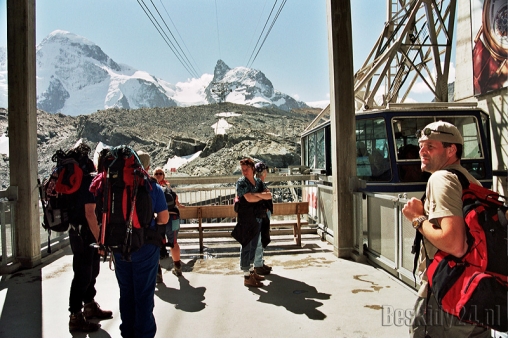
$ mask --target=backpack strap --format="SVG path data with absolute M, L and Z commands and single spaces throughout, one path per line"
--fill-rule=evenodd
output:
M 423 239 L 423 235 L 417 230 L 415 230 L 415 236 L 411 250 L 411 254 L 415 255 L 414 256 L 413 267 L 413 271 L 412 271 L 415 284 L 415 288 L 416 286 L 416 273 L 421 246 Z M 421 200 L 424 205 L 426 197 L 426 193 L 424 193 L 421 199 Z
M 467 178 L 461 171 L 454 169 L 446 169 L 447 171 L 457 175 L 458 178 L 463 190 L 468 188 L 470 184 L 469 180 Z

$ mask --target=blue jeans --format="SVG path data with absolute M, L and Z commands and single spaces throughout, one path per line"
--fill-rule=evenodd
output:
M 251 265 L 251 258 L 254 258 L 259 241 L 260 243 L 260 238 L 261 222 L 258 221 L 257 226 L 257 230 L 256 234 L 253 238 L 248 245 L 241 247 L 240 263 L 241 270 L 245 272 L 249 272 Z
M 138 251 L 131 253 L 131 262 L 122 261 L 122 254 L 115 254 L 115 272 L 120 290 L 120 313 L 122 322 L 120 328 L 122 337 L 154 337 L 156 332 L 156 325 L 153 313 L 154 301 L 155 285 L 159 259 L 159 247 L 151 244 L 144 244 Z
M 256 267 L 262 267 L 264 262 L 263 257 L 263 252 L 264 250 L 262 244 L 261 237 L 261 233 L 258 238 L 258 244 L 257 242 L 255 253 L 253 263 L 255 268 Z

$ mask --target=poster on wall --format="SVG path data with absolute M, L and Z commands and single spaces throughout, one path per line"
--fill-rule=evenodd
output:
M 471 13 L 473 57 L 473 76 L 474 96 L 480 95 L 503 88 L 508 87 L 508 0 L 470 0 L 471 6 Z

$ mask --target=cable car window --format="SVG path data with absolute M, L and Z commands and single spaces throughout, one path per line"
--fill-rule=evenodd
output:
M 314 133 L 313 133 L 308 136 L 308 166 L 311 168 L 315 168 L 315 138 L 316 134 Z
M 386 128 L 386 124 L 384 118 L 375 118 L 371 119 L 358 119 L 356 122 L 356 135 L 357 157 L 357 176 L 363 180 L 372 181 L 390 181 L 392 176 L 389 154 Z
M 476 118 L 471 116 L 465 116 L 463 117 L 446 117 L 441 120 L 449 122 L 456 126 L 459 130 L 463 137 L 464 143 L 463 151 L 462 155 L 462 159 L 482 159 L 484 158 L 482 146 L 478 128 L 478 123 Z
M 483 148 L 479 131 L 478 121 L 475 117 L 471 116 L 441 117 L 422 117 L 408 116 L 406 117 L 393 117 L 392 122 L 394 140 L 397 150 L 396 154 L 398 171 L 399 177 L 401 182 L 411 182 L 426 181 L 425 176 L 421 173 L 420 166 L 419 151 L 418 140 L 415 135 L 416 131 L 437 120 L 442 120 L 451 123 L 457 127 L 463 136 L 464 142 L 463 152 L 461 159 L 467 161 L 461 163 L 472 175 L 479 179 L 483 179 L 486 175 L 485 166 L 484 162 L 470 162 L 467 160 L 476 159 L 484 159 Z
M 309 166 L 308 161 L 308 137 L 303 137 L 302 140 L 302 153 L 303 165 L 308 166 Z
M 325 169 L 326 165 L 325 156 L 325 131 L 324 129 L 320 129 L 320 130 L 316 132 L 316 168 L 321 169 Z
M 416 131 L 423 128 L 430 123 L 436 121 L 436 117 L 397 117 L 392 119 L 393 131 L 394 131 L 395 143 L 397 147 L 397 161 L 408 160 L 405 150 L 408 150 L 408 145 L 414 145 L 418 146 L 418 140 L 415 135 Z M 462 159 L 483 159 L 484 155 L 478 128 L 479 128 L 477 119 L 472 116 L 460 116 L 456 117 L 441 117 L 438 119 L 451 123 L 457 127 L 463 136 L 464 144 Z

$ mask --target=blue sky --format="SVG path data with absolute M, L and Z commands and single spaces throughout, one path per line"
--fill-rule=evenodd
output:
M 186 81 L 192 77 L 163 40 L 139 4 L 143 2 L 156 14 L 151 2 L 155 4 L 198 74 L 207 73 L 212 74 L 217 61 L 221 59 L 230 67 L 246 66 L 275 0 L 139 0 L 92 0 L 80 1 L 58 0 L 36 1 L 36 21 L 37 29 L 36 42 L 40 43 L 48 34 L 57 29 L 65 30 L 84 37 L 101 47 L 113 60 L 148 72 L 173 84 Z M 263 71 L 272 82 L 276 89 L 307 102 L 329 100 L 328 41 L 326 15 L 326 0 L 289 0 L 285 4 L 259 53 L 251 67 Z M 351 0 L 352 12 L 354 60 L 355 70 L 363 63 L 380 33 L 386 18 L 386 0 Z M 6 0 L 0 0 L 0 46 L 6 46 Z M 278 0 L 273 13 L 278 10 L 282 1 Z M 273 18 L 273 14 L 268 23 L 269 28 Z

